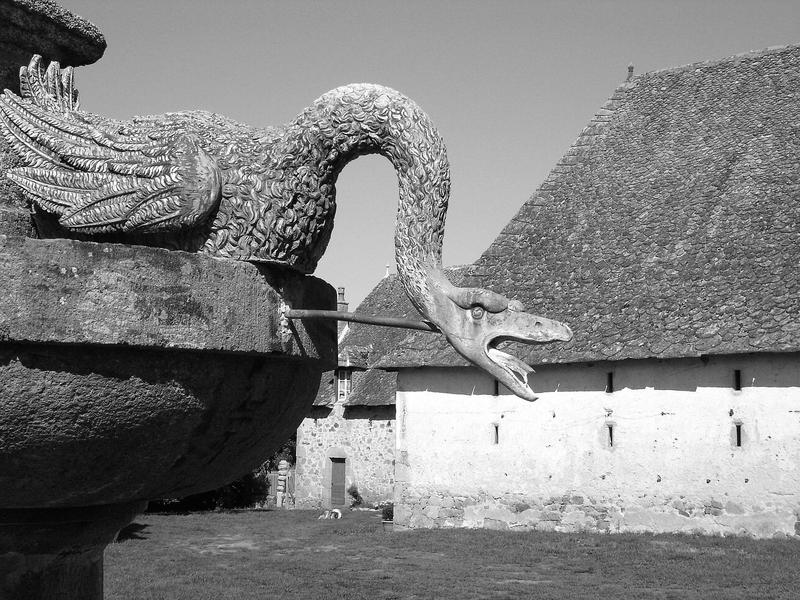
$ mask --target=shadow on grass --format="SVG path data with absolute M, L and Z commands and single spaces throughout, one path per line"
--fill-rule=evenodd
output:
M 232 509 L 218 508 L 198 510 L 193 510 L 175 509 L 171 508 L 167 509 L 162 509 L 157 505 L 155 505 L 151 502 L 144 514 L 148 515 L 169 516 L 181 516 L 200 515 L 223 514 L 256 513 L 266 513 L 278 510 L 274 508 L 240 508 Z
M 115 541 L 118 542 L 122 542 L 130 540 L 145 540 L 149 536 L 141 534 L 150 526 L 148 525 L 134 522 L 123 528 L 118 534 Z

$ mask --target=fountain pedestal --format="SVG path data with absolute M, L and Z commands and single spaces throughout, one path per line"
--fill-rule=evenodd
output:
M 333 288 L 318 279 L 280 269 L 162 249 L 59 239 L 44 240 L 0 235 L 0 360 L 0 599 L 102 599 L 102 550 L 151 498 L 184 496 L 218 487 L 250 471 L 293 432 L 313 402 L 322 372 L 336 365 L 335 323 L 289 321 L 281 316 L 284 308 L 334 308 L 336 300 Z
M 135 502 L 127 504 L 81 508 L 0 510 L 0 598 L 19 600 L 70 600 L 77 599 L 98 600 L 103 597 L 103 551 L 121 529 L 146 507 L 146 503 Z

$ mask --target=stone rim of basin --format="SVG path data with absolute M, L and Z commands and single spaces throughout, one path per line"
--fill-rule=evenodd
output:
M 241 261 L 216 259 L 200 254 L 151 247 L 61 239 L 42 239 L 0 235 L 0 278 L 5 284 L 0 300 L 0 340 L 35 343 L 84 344 L 244 353 L 278 353 L 335 364 L 337 351 L 328 344 L 335 333 L 334 323 L 310 320 L 293 324 L 283 317 L 283 308 L 335 307 L 335 290 L 323 280 L 286 269 Z

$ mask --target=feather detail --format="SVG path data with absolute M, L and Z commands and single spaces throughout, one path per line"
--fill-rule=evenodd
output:
M 4 125 L 4 137 L 15 151 L 22 156 L 25 161 L 31 166 L 36 167 L 41 167 L 48 164 L 68 169 L 72 169 L 72 167 L 61 161 L 56 154 L 32 140 L 28 135 L 9 119 L 1 109 L 0 112 L 0 120 Z M 2 108 L 2 104 L 0 101 L 0 109 Z
M 72 145 L 87 145 L 86 141 L 80 134 L 80 129 L 73 127 L 63 119 L 59 120 L 27 101 L 22 101 L 10 92 L 6 92 L 0 99 L 0 110 L 7 120 L 13 122 L 16 127 L 30 139 L 58 154 L 60 148 Z
M 126 181 L 116 178 L 98 190 L 95 196 L 89 201 L 61 217 L 60 223 L 69 229 L 89 231 L 111 230 L 116 226 L 122 227 L 128 219 L 131 209 L 140 203 L 141 189 L 137 180 L 133 179 Z
M 22 98 L 29 100 L 38 107 L 59 112 L 73 111 L 78 109 L 77 92 L 74 87 L 74 74 L 71 66 L 61 71 L 59 63 L 55 61 L 51 62 L 46 71 L 41 68 L 41 56 L 34 54 L 28 66 L 20 68 L 20 86 Z
M 200 140 L 191 130 L 192 121 L 174 115 L 162 120 L 146 118 L 124 126 L 111 120 L 78 112 L 72 69 L 62 70 L 55 61 L 44 72 L 39 56 L 34 56 L 29 65 L 20 70 L 21 98 L 6 90 L 0 97 L 0 125 L 6 139 L 29 166 L 10 170 L 9 177 L 18 184 L 40 209 L 60 215 L 59 223 L 65 228 L 82 233 L 125 232 L 162 232 L 193 227 L 204 221 L 218 207 L 222 194 L 222 176 L 216 160 L 204 151 Z
M 0 99 L 0 109 L 12 120 L 31 134 L 41 135 L 48 134 L 55 138 L 69 140 L 76 144 L 84 143 L 84 130 L 62 117 L 50 113 L 27 100 L 22 100 L 12 93 L 7 91 Z
M 179 190 L 167 188 L 159 191 L 150 197 L 146 203 L 142 203 L 130 214 L 124 230 L 129 231 L 139 229 L 152 231 L 169 228 L 170 221 L 179 219 L 184 211 L 184 201 L 182 197 L 174 193 Z
M 18 185 L 23 188 L 27 196 L 47 210 L 54 213 L 59 214 L 81 200 L 80 191 L 47 184 L 31 178 L 25 177 L 16 172 L 11 172 L 7 176 Z
M 85 121 L 73 120 L 54 114 L 6 93 L 0 99 L 0 112 L 15 125 L 15 135 L 26 145 L 35 144 L 31 151 L 37 151 L 41 158 L 47 158 L 63 167 L 81 170 L 101 172 L 114 171 L 127 175 L 154 177 L 168 173 L 174 166 L 168 160 L 174 144 L 155 144 L 135 138 L 130 142 L 121 141 L 114 136 L 97 128 Z
M 61 83 L 68 110 L 78 110 L 79 106 L 78 99 L 78 92 L 74 86 L 74 72 L 73 67 L 70 66 L 63 70 L 61 77 Z
M 59 84 L 60 82 L 56 74 L 60 74 L 60 64 L 56 61 L 52 61 L 47 68 L 45 75 L 45 88 L 49 101 L 57 106 L 62 106 L 63 99 L 62 92 Z
M 20 80 L 25 83 L 20 87 L 27 91 L 27 97 L 38 104 L 43 104 L 45 100 L 46 96 L 41 80 L 41 56 L 34 54 L 27 68 L 22 67 L 20 71 Z

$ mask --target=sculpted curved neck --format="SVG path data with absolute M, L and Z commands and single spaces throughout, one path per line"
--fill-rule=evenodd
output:
M 323 162 L 326 174 L 320 184 L 333 186 L 339 173 L 347 163 L 359 156 L 378 153 L 388 158 L 396 169 L 399 185 L 399 199 L 395 237 L 395 254 L 400 278 L 413 303 L 426 317 L 432 311 L 432 305 L 429 272 L 441 272 L 441 256 L 445 217 L 450 191 L 449 165 L 443 141 L 429 118 L 413 101 L 392 89 L 372 84 L 357 84 L 338 88 L 322 96 L 300 115 L 290 127 L 303 133 L 304 159 L 314 158 Z

